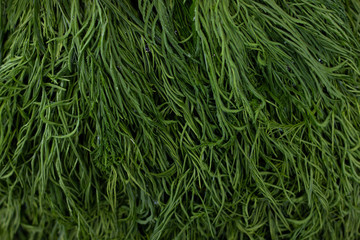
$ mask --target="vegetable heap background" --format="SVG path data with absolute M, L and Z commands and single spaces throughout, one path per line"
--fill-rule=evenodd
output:
M 193 0 L 83 0 L 2 0 L 0 6 L 0 122 L 0 239 L 293 239 L 360 239 L 360 2 L 356 0 Z

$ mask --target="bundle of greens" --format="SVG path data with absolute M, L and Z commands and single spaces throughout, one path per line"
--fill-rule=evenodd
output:
M 296 239 L 360 239 L 360 2 L 356 0 L 50 0 L 2 0 L 0 6 L 0 239 Z

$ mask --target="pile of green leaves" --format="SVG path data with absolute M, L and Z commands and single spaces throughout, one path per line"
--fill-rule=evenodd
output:
M 360 2 L 356 0 L 74 0 L 2 0 L 0 6 L 0 239 L 283 239 L 360 239 Z

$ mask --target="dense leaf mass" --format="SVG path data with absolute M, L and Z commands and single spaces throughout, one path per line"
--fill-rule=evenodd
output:
M 1 0 L 0 6 L 0 239 L 153 239 L 360 239 L 360 2 L 356 0 L 50 0 Z

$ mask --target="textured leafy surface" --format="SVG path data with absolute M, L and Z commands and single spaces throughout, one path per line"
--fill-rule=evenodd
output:
M 2 0 L 0 6 L 0 239 L 328 239 L 360 239 L 360 2 L 356 0 L 170 0 Z

